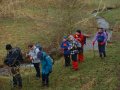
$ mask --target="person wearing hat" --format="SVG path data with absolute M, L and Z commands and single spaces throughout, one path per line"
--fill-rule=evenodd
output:
M 107 39 L 107 35 L 105 33 L 103 28 L 98 28 L 98 30 L 99 30 L 95 36 L 95 37 L 92 44 L 93 44 L 93 47 L 96 41 L 98 42 L 99 57 L 100 55 L 101 58 L 106 57 L 106 53 L 105 48 Z
M 61 44 L 61 48 L 63 52 L 65 61 L 65 66 L 67 66 L 65 67 L 70 66 L 70 50 L 69 49 L 70 45 L 68 39 L 67 41 L 67 36 L 64 36 L 63 40 Z
M 83 62 L 84 60 L 84 54 L 83 53 L 85 41 L 85 37 L 81 32 L 81 30 L 77 30 L 75 35 L 74 36 L 75 39 L 80 43 L 81 43 L 82 46 L 79 48 L 77 49 L 79 50 L 78 57 L 78 61 Z

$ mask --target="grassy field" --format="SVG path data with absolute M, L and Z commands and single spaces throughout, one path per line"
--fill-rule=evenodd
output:
M 54 65 L 52 74 L 50 76 L 50 87 L 48 88 L 42 88 L 41 85 L 41 80 L 36 80 L 34 74 L 35 74 L 34 70 L 27 69 L 23 68 L 21 71 L 23 78 L 23 90 L 40 90 L 38 89 L 47 90 L 120 90 L 116 88 L 119 84 L 118 78 L 119 72 L 118 72 L 120 65 L 119 57 L 120 59 L 119 51 L 120 53 L 119 46 L 120 42 L 116 41 L 115 40 L 112 44 L 108 44 L 107 49 L 107 56 L 105 59 L 101 60 L 98 56 L 97 51 L 95 57 L 93 57 L 93 51 L 89 51 L 85 53 L 86 58 L 84 63 L 79 63 L 79 70 L 77 71 L 73 71 L 71 67 L 66 68 L 64 67 L 63 66 L 63 58 L 62 58 L 58 61 L 55 62 L 55 65 Z M 2 82 L 4 83 L 0 83 L 1 89 L 2 90 L 10 90 L 10 84 L 9 77 L 0 77 L 0 82 Z
M 0 63 L 1 65 L 3 61 L 2 58 L 4 57 L 5 53 L 5 48 L 4 50 L 5 44 L 10 43 L 14 46 L 18 46 L 22 48 L 23 51 L 26 51 L 27 47 L 28 44 L 32 42 L 33 43 L 40 42 L 43 46 L 44 47 L 49 47 L 50 45 L 55 46 L 58 48 L 59 42 L 61 41 L 61 37 L 64 35 L 66 35 L 70 32 L 75 32 L 76 27 L 77 28 L 80 28 L 85 32 L 92 34 L 91 29 L 94 33 L 95 31 L 96 26 L 97 27 L 93 18 L 89 19 L 85 19 L 91 17 L 90 14 L 93 10 L 98 9 L 98 7 L 100 3 L 101 2 L 97 0 L 93 0 L 90 2 L 87 1 L 89 0 L 82 1 L 81 4 L 79 0 L 78 0 L 75 7 L 73 8 L 70 7 L 69 4 L 71 5 L 72 4 L 72 0 L 71 1 L 67 6 L 67 2 L 63 2 L 51 0 L 45 0 L 47 1 L 41 0 L 35 0 L 33 3 L 33 0 L 24 0 L 18 1 L 20 0 L 15 0 L 12 2 L 8 0 L 5 1 L 1 1 L 0 6 L 1 4 L 0 10 L 2 11 L 0 14 L 0 41 L 1 39 L 0 46 Z M 111 25 L 119 24 L 119 8 L 111 11 L 102 13 L 102 14 L 111 24 Z M 104 4 L 107 6 L 119 6 L 119 0 L 116 0 L 113 2 L 109 0 L 103 0 L 100 6 L 101 9 Z M 82 19 L 83 22 L 79 23 Z M 69 10 L 69 6 L 70 8 L 72 10 Z M 62 6 L 62 7 L 60 6 L 61 4 Z M 55 45 L 53 43 L 54 41 Z
M 0 65 L 4 64 L 3 63 L 3 58 L 6 52 L 4 48 L 7 43 L 11 43 L 13 46 L 17 46 L 21 47 L 23 51 L 27 51 L 27 45 L 32 42 L 33 43 L 39 42 L 45 47 L 49 47 L 52 43 L 52 46 L 58 46 L 62 36 L 68 34 L 67 30 L 72 28 L 72 32 L 74 32 L 76 28 L 82 28 L 84 33 L 85 32 L 92 34 L 96 31 L 96 26 L 94 18 L 92 18 L 87 21 L 83 19 L 86 18 L 91 17 L 90 14 L 93 10 L 98 9 L 99 3 L 100 5 L 100 0 L 90 0 L 92 1 L 85 0 L 81 3 L 77 3 L 77 4 L 75 8 L 77 8 L 70 11 L 65 6 L 67 5 L 63 5 L 63 8 L 60 7 L 61 4 L 59 4 L 60 0 L 21 0 L 21 2 L 16 4 L 15 2 L 14 6 L 14 10 L 13 7 L 8 8 L 6 2 L 9 2 L 9 0 L 3 1 L 0 4 L 0 11 L 2 10 L 2 13 L 0 13 L 0 41 L 1 39 L 0 46 Z M 119 32 L 120 26 L 120 11 L 120 1 L 118 0 L 103 0 L 100 7 L 101 9 L 103 5 L 104 6 L 109 7 L 109 6 L 116 7 L 116 8 L 110 11 L 108 11 L 100 13 L 100 16 L 102 16 L 111 23 L 111 28 L 113 28 L 113 42 L 112 44 L 108 44 L 107 49 L 107 56 L 105 60 L 100 60 L 97 54 L 96 55 L 95 59 L 93 56 L 93 51 L 89 51 L 85 52 L 85 57 L 86 55 L 85 62 L 83 63 L 79 63 L 79 71 L 76 72 L 71 69 L 71 67 L 67 68 L 63 67 L 63 58 L 57 60 L 53 68 L 53 72 L 50 76 L 50 87 L 48 88 L 42 88 L 41 85 L 41 80 L 35 80 L 34 74 L 35 74 L 34 70 L 30 71 L 30 69 L 25 69 L 24 67 L 21 71 L 23 79 L 23 90 L 37 90 L 41 89 L 46 90 L 120 90 L 119 88 L 116 88 L 119 86 L 120 82 L 118 78 L 120 74 L 119 75 L 120 61 L 119 59 L 120 57 L 119 53 L 120 51 L 119 47 L 120 43 L 120 30 Z M 10 90 L 10 80 L 11 78 L 7 76 L 0 76 L 0 90 Z M 85 21 L 81 23 L 77 23 L 82 20 Z M 8 9 L 3 9 L 4 5 Z M 10 10 L 9 9 L 11 10 L 6 12 L 6 10 Z M 80 1 L 82 0 L 78 0 L 78 2 Z M 71 25 L 72 22 L 73 25 Z M 15 0 L 18 1 L 20 0 Z M 71 23 L 70 22 L 71 19 Z

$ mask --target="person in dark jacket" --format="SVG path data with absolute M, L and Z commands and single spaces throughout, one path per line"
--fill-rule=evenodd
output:
M 15 48 L 12 48 L 11 44 L 8 44 L 6 45 L 7 54 L 4 63 L 9 66 L 9 68 L 11 68 L 11 72 L 13 77 L 13 86 L 16 87 L 18 86 L 20 90 L 22 88 L 22 78 L 20 74 L 20 62 L 19 62 L 20 60 L 17 60 L 21 58 L 18 58 L 19 57 L 19 54 L 16 53 L 16 49 Z M 22 58 L 21 59 L 22 59 Z
M 65 67 L 70 66 L 70 50 L 69 49 L 70 45 L 68 39 L 67 41 L 67 36 L 64 36 L 63 42 L 61 44 L 61 48 L 63 51 L 65 62 L 65 66 L 67 66 Z
M 101 58 L 106 57 L 106 53 L 105 49 L 107 38 L 106 34 L 105 33 L 103 28 L 98 28 L 99 30 L 96 35 L 93 41 L 93 47 L 95 43 L 97 40 L 98 44 L 99 55 Z

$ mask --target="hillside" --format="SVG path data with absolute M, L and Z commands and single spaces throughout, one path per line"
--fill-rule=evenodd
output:
M 120 41 L 120 1 L 118 0 L 63 0 L 0 0 L 0 41 L 1 39 L 0 46 L 0 66 L 3 65 L 3 59 L 6 53 L 5 48 L 6 43 L 10 43 L 14 46 L 19 46 L 23 52 L 27 52 L 27 46 L 30 42 L 35 43 L 40 42 L 46 51 L 52 51 L 52 48 L 56 50 L 54 54 L 56 59 L 52 74 L 50 76 L 50 88 L 41 88 L 41 80 L 39 81 L 34 79 L 34 73 L 35 73 L 34 69 L 28 68 L 26 67 L 21 70 L 22 75 L 24 84 L 23 86 L 23 90 L 41 90 L 39 89 L 48 90 L 120 90 L 120 75 L 119 71 L 120 65 L 120 54 L 119 56 L 120 48 L 119 49 Z M 95 9 L 99 11 L 98 15 L 105 18 L 110 24 L 110 28 L 113 29 L 113 36 L 112 43 L 107 45 L 107 56 L 105 60 L 100 60 L 96 51 L 95 58 L 92 50 L 85 51 L 86 58 L 84 63 L 79 63 L 79 70 L 76 72 L 71 69 L 71 67 L 67 68 L 63 67 L 63 57 L 58 58 L 57 54 L 61 54 L 57 50 L 59 49 L 59 45 L 61 41 L 63 36 L 72 33 L 74 33 L 77 28 L 80 28 L 84 34 L 85 33 L 90 34 L 92 37 L 96 31 L 97 25 L 95 19 L 91 14 Z M 10 82 L 11 76 L 4 76 L 0 75 L 0 90 L 10 90 L 11 87 Z

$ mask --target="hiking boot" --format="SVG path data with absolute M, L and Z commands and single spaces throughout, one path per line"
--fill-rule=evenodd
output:
M 22 86 L 18 86 L 18 90 L 22 90 Z
M 46 84 L 46 87 L 49 87 L 49 84 Z

